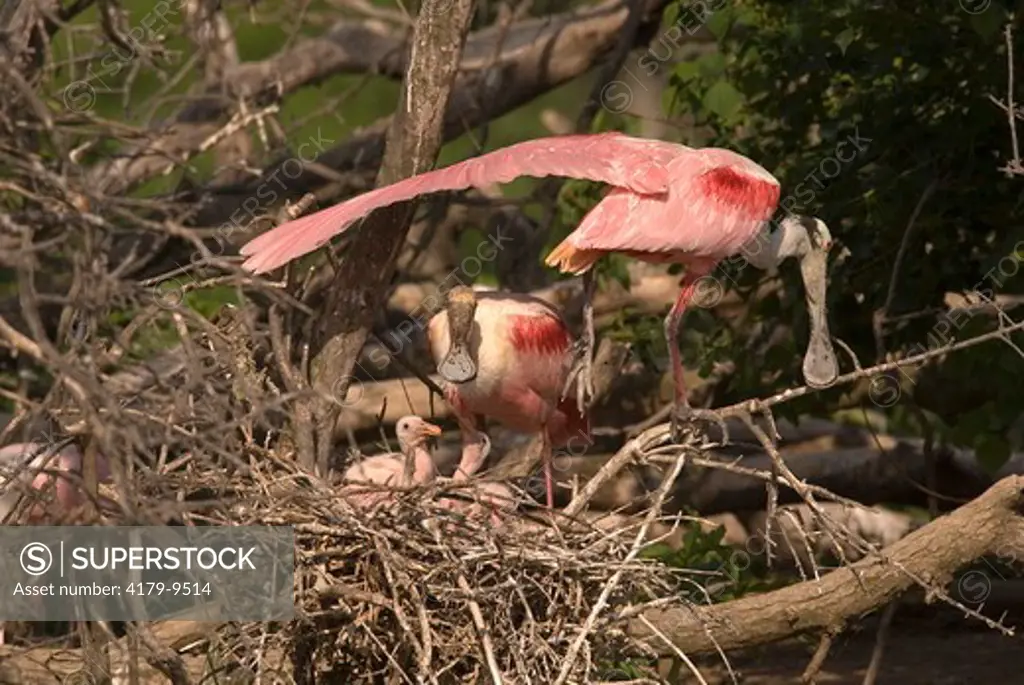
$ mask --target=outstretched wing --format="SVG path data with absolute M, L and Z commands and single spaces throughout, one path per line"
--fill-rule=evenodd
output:
M 647 195 L 666 192 L 669 181 L 667 166 L 676 157 L 690 149 L 677 144 L 635 138 L 615 132 L 603 134 L 549 137 L 516 144 L 440 169 L 424 173 L 369 192 L 318 212 L 281 225 L 244 245 L 240 253 L 249 257 L 242 267 L 257 273 L 267 272 L 319 248 L 358 219 L 379 208 L 429 193 L 479 187 L 506 182 L 522 176 L 542 177 L 558 176 L 599 181 Z

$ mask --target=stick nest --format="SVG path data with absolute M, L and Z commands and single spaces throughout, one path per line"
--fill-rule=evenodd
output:
M 496 529 L 488 523 L 470 520 L 439 505 L 440 487 L 401 492 L 393 505 L 369 511 L 354 510 L 326 486 L 309 478 L 302 487 L 293 482 L 286 497 L 273 494 L 274 486 L 256 488 L 232 514 L 232 523 L 296 526 L 296 594 L 299 617 L 271 637 L 280 648 L 330 682 L 490 682 L 497 673 L 505 683 L 554 683 L 602 592 L 618 573 L 605 610 L 587 632 L 569 672 L 569 682 L 592 682 L 629 655 L 645 654 L 644 647 L 629 638 L 620 626 L 641 607 L 671 603 L 663 598 L 680 597 L 682 578 L 672 569 L 653 561 L 629 557 L 636 532 L 600 530 L 586 523 L 564 521 L 553 527 L 545 514 L 517 518 Z

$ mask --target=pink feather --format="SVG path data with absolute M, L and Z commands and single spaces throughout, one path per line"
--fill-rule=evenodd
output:
M 663 193 L 668 189 L 670 179 L 667 165 L 688 148 L 675 144 L 635 138 L 614 132 L 605 134 L 550 137 L 524 142 L 373 190 L 334 206 L 284 224 L 254 239 L 241 248 L 241 254 L 249 257 L 242 267 L 258 274 L 270 271 L 321 247 L 357 220 L 380 208 L 425 194 L 507 182 L 522 176 L 562 176 L 604 182 L 643 195 Z
M 475 319 L 476 324 L 469 343 L 478 364 L 477 377 L 467 383 L 447 386 L 446 395 L 457 413 L 466 415 L 481 414 L 494 419 L 508 427 L 521 432 L 536 432 L 547 426 L 554 445 L 559 446 L 582 431 L 589 437 L 589 426 L 572 402 L 559 402 L 571 365 L 571 334 L 558 313 L 547 303 L 531 296 L 519 294 L 478 292 Z M 438 364 L 447 353 L 450 344 L 447 313 L 443 311 L 432 318 L 428 326 L 428 336 L 433 358 Z
M 580 224 L 546 259 L 547 264 L 575 274 L 585 272 L 606 252 L 622 252 L 650 262 L 715 263 L 739 251 L 774 213 L 780 197 L 780 184 L 771 174 L 749 159 L 729 150 L 710 148 L 679 156 L 668 165 L 672 180 L 668 192 L 658 196 L 643 196 L 621 189 L 613 189 L 583 220 Z

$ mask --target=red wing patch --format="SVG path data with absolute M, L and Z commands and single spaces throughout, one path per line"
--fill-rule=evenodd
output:
M 563 353 L 570 345 L 571 341 L 568 331 L 561 322 L 553 318 L 545 316 L 519 316 L 511 316 L 512 321 L 510 327 L 512 347 L 519 352 L 530 352 L 544 354 L 552 354 Z
M 728 166 L 712 168 L 698 177 L 699 186 L 708 197 L 733 208 L 752 218 L 765 219 L 773 212 L 779 200 L 780 190 L 779 185 L 762 180 Z

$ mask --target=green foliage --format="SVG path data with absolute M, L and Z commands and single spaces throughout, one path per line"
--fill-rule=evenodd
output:
M 723 544 L 725 532 L 724 525 L 707 532 L 696 524 L 689 524 L 679 549 L 674 549 L 663 543 L 654 544 L 643 551 L 641 557 L 658 560 L 671 567 L 686 571 L 687 582 L 683 586 L 683 595 L 689 600 L 696 603 L 715 603 L 728 601 L 752 592 L 763 591 L 776 583 L 766 574 L 762 565 L 754 560 L 747 552 Z
M 912 214 L 928 188 L 934 186 L 909 235 L 889 313 L 894 316 L 941 306 L 944 293 L 977 289 L 1009 294 L 1024 292 L 1016 260 L 1007 258 L 1024 237 L 1020 199 L 1024 178 L 1007 176 L 998 169 L 1010 155 L 1006 116 L 988 97 L 1006 98 L 1006 49 L 1002 30 L 1012 3 L 994 2 L 982 13 L 971 15 L 955 3 L 920 4 L 817 0 L 795 3 L 778 0 L 752 0 L 740 3 L 720 3 L 712 19 L 720 51 L 675 65 L 662 100 L 672 115 L 690 115 L 703 137 L 682 142 L 731 148 L 750 156 L 779 177 L 783 186 L 782 210 L 821 216 L 837 240 L 830 277 L 829 309 L 832 333 L 850 345 L 865 365 L 876 358 L 871 318 L 885 303 L 897 255 Z M 950 423 L 944 437 L 979 449 L 994 467 L 1012 447 L 1005 436 L 1020 414 L 1019 388 L 1024 378 L 1024 367 L 1015 351 L 998 342 L 955 355 L 943 364 L 942 381 L 930 393 L 918 388 L 913 395 Z M 758 307 L 753 320 L 793 322 L 796 340 L 772 347 L 753 369 L 739 369 L 724 401 L 766 394 L 798 382 L 806 330 L 802 288 L 794 264 L 780 269 L 786 287 Z M 886 350 L 911 353 L 929 346 L 942 324 L 937 316 L 922 316 L 885 328 Z M 727 264 L 728 285 L 744 292 L 764 274 Z M 842 392 L 834 390 L 786 407 L 794 412 L 833 407 Z M 753 340 L 739 338 L 714 352 L 722 360 L 748 358 Z M 952 331 L 951 339 L 962 339 L 993 326 L 990 317 L 980 317 Z M 666 20 L 679 15 L 690 3 L 682 1 L 666 12 Z M 775 387 L 764 387 L 764 372 L 779 371 Z M 962 388 L 970 388 L 971 402 L 951 402 Z M 965 407 L 986 414 L 984 427 L 968 412 L 958 416 Z M 1017 40 L 1015 64 L 1024 66 L 1024 44 Z

